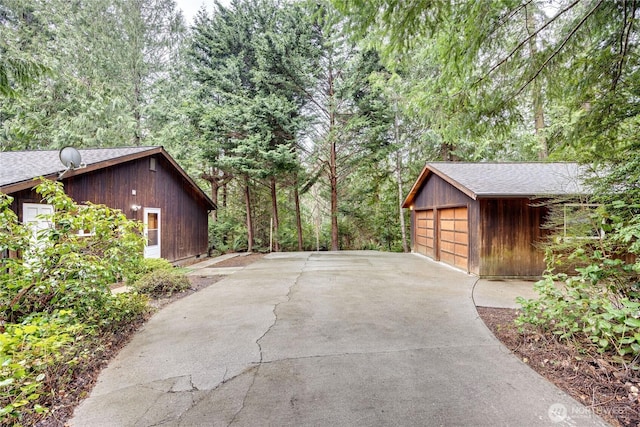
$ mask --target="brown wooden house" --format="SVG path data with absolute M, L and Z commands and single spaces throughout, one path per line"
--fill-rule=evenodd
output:
M 465 271 L 485 278 L 528 277 L 539 277 L 545 269 L 544 255 L 536 246 L 546 232 L 542 227 L 548 210 L 539 203 L 548 197 L 586 194 L 581 178 L 582 168 L 574 163 L 476 163 L 434 162 L 427 163 L 404 202 L 403 207 L 411 209 L 412 250 Z
M 53 207 L 43 204 L 38 194 L 33 191 L 34 179 L 41 176 L 54 180 L 59 179 L 63 182 L 66 193 L 79 203 L 87 201 L 119 209 L 129 218 L 144 222 L 147 241 L 145 257 L 161 257 L 173 262 L 182 262 L 205 255 L 208 250 L 208 213 L 217 207 L 212 201 L 162 147 L 131 147 L 127 148 L 107 148 L 79 150 L 84 166 L 73 170 L 67 170 L 60 160 L 58 151 L 32 151 L 0 152 L 0 192 L 14 197 L 12 208 L 22 222 L 32 221 L 37 214 L 53 211 Z

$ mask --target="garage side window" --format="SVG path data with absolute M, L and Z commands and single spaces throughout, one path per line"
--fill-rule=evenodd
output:
M 563 206 L 563 216 L 564 220 L 563 229 L 564 239 L 600 239 L 604 237 L 604 231 L 602 228 L 602 223 L 596 211 L 600 205 L 596 204 L 576 203 L 568 203 Z

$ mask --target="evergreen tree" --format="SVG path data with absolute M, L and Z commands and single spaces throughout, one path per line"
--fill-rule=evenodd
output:
M 276 234 L 279 223 L 276 178 L 298 171 L 299 165 L 296 150 L 297 139 L 302 123 L 301 111 L 306 101 L 307 77 L 313 65 L 313 46 L 309 23 L 300 6 L 264 0 L 259 2 L 235 1 L 228 8 L 218 3 L 211 18 L 202 10 L 196 19 L 191 54 L 194 76 L 200 88 L 199 98 L 205 106 L 194 113 L 205 131 L 203 153 L 214 169 L 239 178 L 243 183 L 247 220 L 248 250 L 252 250 L 254 232 L 251 201 L 251 189 L 255 182 L 268 182 L 272 199 L 272 213 Z

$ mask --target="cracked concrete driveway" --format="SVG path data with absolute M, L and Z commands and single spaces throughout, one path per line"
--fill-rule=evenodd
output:
M 475 278 L 411 254 L 365 252 L 275 253 L 203 290 L 176 302 L 158 312 L 101 374 L 92 394 L 76 410 L 71 426 L 277 426 L 488 425 L 605 425 L 602 421 L 518 360 L 492 336 L 478 317 L 470 295 Z

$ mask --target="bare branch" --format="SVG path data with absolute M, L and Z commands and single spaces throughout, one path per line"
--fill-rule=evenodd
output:
M 537 78 L 542 71 L 559 53 L 564 47 L 571 38 L 584 24 L 588 19 L 602 4 L 605 0 L 600 0 L 580 21 L 565 37 L 562 42 L 552 53 L 536 71 L 518 90 L 514 95 L 514 97 L 518 96 L 527 86 Z
M 495 64 L 482 76 L 472 83 L 472 87 L 480 83 L 489 77 L 494 71 L 507 62 L 526 44 L 556 20 L 562 15 L 570 10 L 578 4 L 582 0 L 573 0 L 575 1 L 559 12 L 552 18 L 546 22 L 539 28 L 530 34 L 524 39 L 503 58 Z M 598 5 L 602 3 L 601 0 Z

